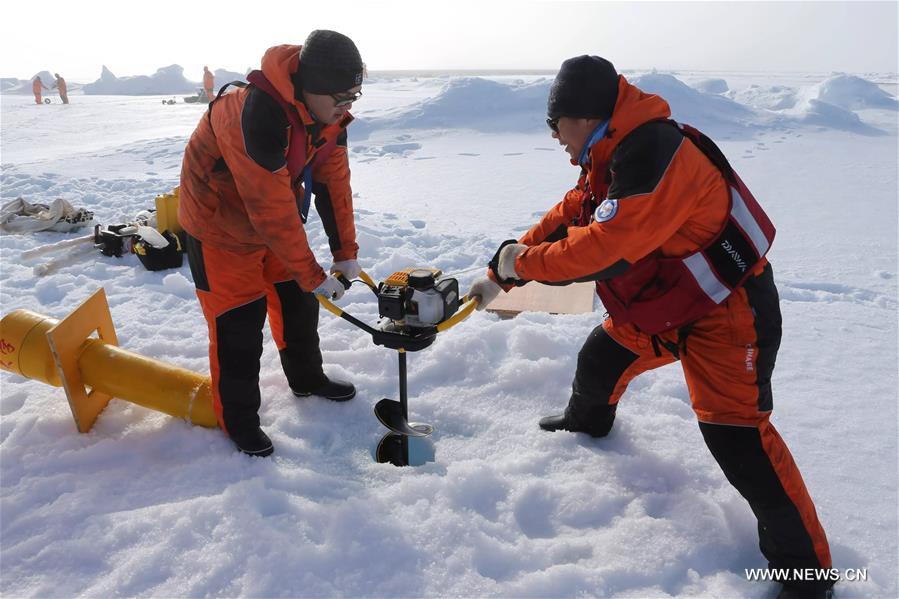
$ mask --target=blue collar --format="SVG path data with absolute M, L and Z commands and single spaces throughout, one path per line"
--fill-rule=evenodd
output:
M 588 138 L 587 141 L 582 149 L 578 160 L 578 164 L 583 167 L 586 167 L 589 155 L 590 148 L 605 135 L 608 128 L 609 120 L 607 120 L 600 123 L 593 131 Z

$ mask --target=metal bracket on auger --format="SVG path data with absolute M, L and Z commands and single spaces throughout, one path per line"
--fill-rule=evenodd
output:
M 381 284 L 377 284 L 363 271 L 359 278 L 371 289 L 378 299 L 380 320 L 377 326 L 372 326 L 345 312 L 323 296 L 317 295 L 318 300 L 326 309 L 370 334 L 375 344 L 397 350 L 399 365 L 399 401 L 384 398 L 375 405 L 374 412 L 379 421 L 394 433 L 412 437 L 420 437 L 430 435 L 435 429 L 429 424 L 408 421 L 408 402 L 406 353 L 421 350 L 433 344 L 437 334 L 454 326 L 466 318 L 477 306 L 477 298 L 459 297 L 457 280 L 450 278 L 442 278 L 439 270 L 427 268 L 411 268 L 393 274 Z

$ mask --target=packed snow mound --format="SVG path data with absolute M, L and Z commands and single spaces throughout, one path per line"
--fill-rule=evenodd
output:
M 24 85 L 25 81 L 15 78 L 0 78 L 0 92 L 9 93 L 18 93 L 18 89 Z
M 815 85 L 801 89 L 796 95 L 795 105 L 778 113 L 784 117 L 797 120 L 805 124 L 831 129 L 843 130 L 866 135 L 881 135 L 885 132 L 863 122 L 853 110 L 874 108 L 898 110 L 896 100 L 873 83 L 858 77 L 845 75 L 837 75 Z
M 158 69 L 152 76 L 134 76 L 117 78 L 106 66 L 103 66 L 100 79 L 83 87 L 84 93 L 90 95 L 158 95 L 196 92 L 200 84 L 187 80 L 183 75 L 183 68 L 179 65 L 172 65 Z
M 816 95 L 816 99 L 847 110 L 853 110 L 873 108 L 890 109 L 895 110 L 899 109 L 899 102 L 891 95 L 872 82 L 856 76 L 840 74 L 829 78 L 812 88 L 812 93 Z
M 752 84 L 746 88 L 738 90 L 731 90 L 726 93 L 727 97 L 739 103 L 759 109 L 777 111 L 792 108 L 797 103 L 797 89 L 792 87 L 780 85 L 766 86 Z
M 709 79 L 704 79 L 693 84 L 694 88 L 702 92 L 712 94 L 719 94 L 727 92 L 729 89 L 727 82 L 723 79 L 717 78 L 713 78 Z
M 635 78 L 630 82 L 647 93 L 660 95 L 668 102 L 674 119 L 694 126 L 708 134 L 738 134 L 755 126 L 757 116 L 752 109 L 737 103 L 730 99 L 716 94 L 705 93 L 692 88 L 672 75 L 652 72 Z
M 511 132 L 531 132 L 545 127 L 546 102 L 551 81 L 545 78 L 528 83 L 518 80 L 508 83 L 477 77 L 451 78 L 436 95 L 395 111 L 389 111 L 382 116 L 369 118 L 359 117 L 353 128 L 353 136 L 363 139 L 376 129 L 470 129 L 488 133 Z
M 0 92 L 10 91 L 22 85 L 22 80 L 14 77 L 0 77 Z
M 794 108 L 782 112 L 783 115 L 807 125 L 814 125 L 822 128 L 848 131 L 865 135 L 882 135 L 884 132 L 863 122 L 856 113 L 817 99 L 808 97 L 801 97 Z

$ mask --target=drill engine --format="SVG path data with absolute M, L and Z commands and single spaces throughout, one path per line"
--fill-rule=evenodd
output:
M 440 278 L 442 273 L 439 269 L 425 268 L 410 268 L 394 273 L 378 286 L 378 307 L 380 316 L 389 320 L 397 327 L 416 329 L 433 327 L 450 318 L 458 310 L 460 302 L 458 281 L 453 278 Z

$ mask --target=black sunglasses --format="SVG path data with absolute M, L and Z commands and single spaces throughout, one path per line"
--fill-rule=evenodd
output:
M 547 118 L 546 121 L 547 126 L 554 132 L 557 133 L 559 132 L 558 125 L 559 120 L 561 117 L 554 118 L 556 119 Z
M 346 95 L 341 95 L 331 94 L 331 96 L 335 102 L 335 107 L 337 108 L 349 105 L 359 100 L 362 95 L 361 90 L 352 94 Z

